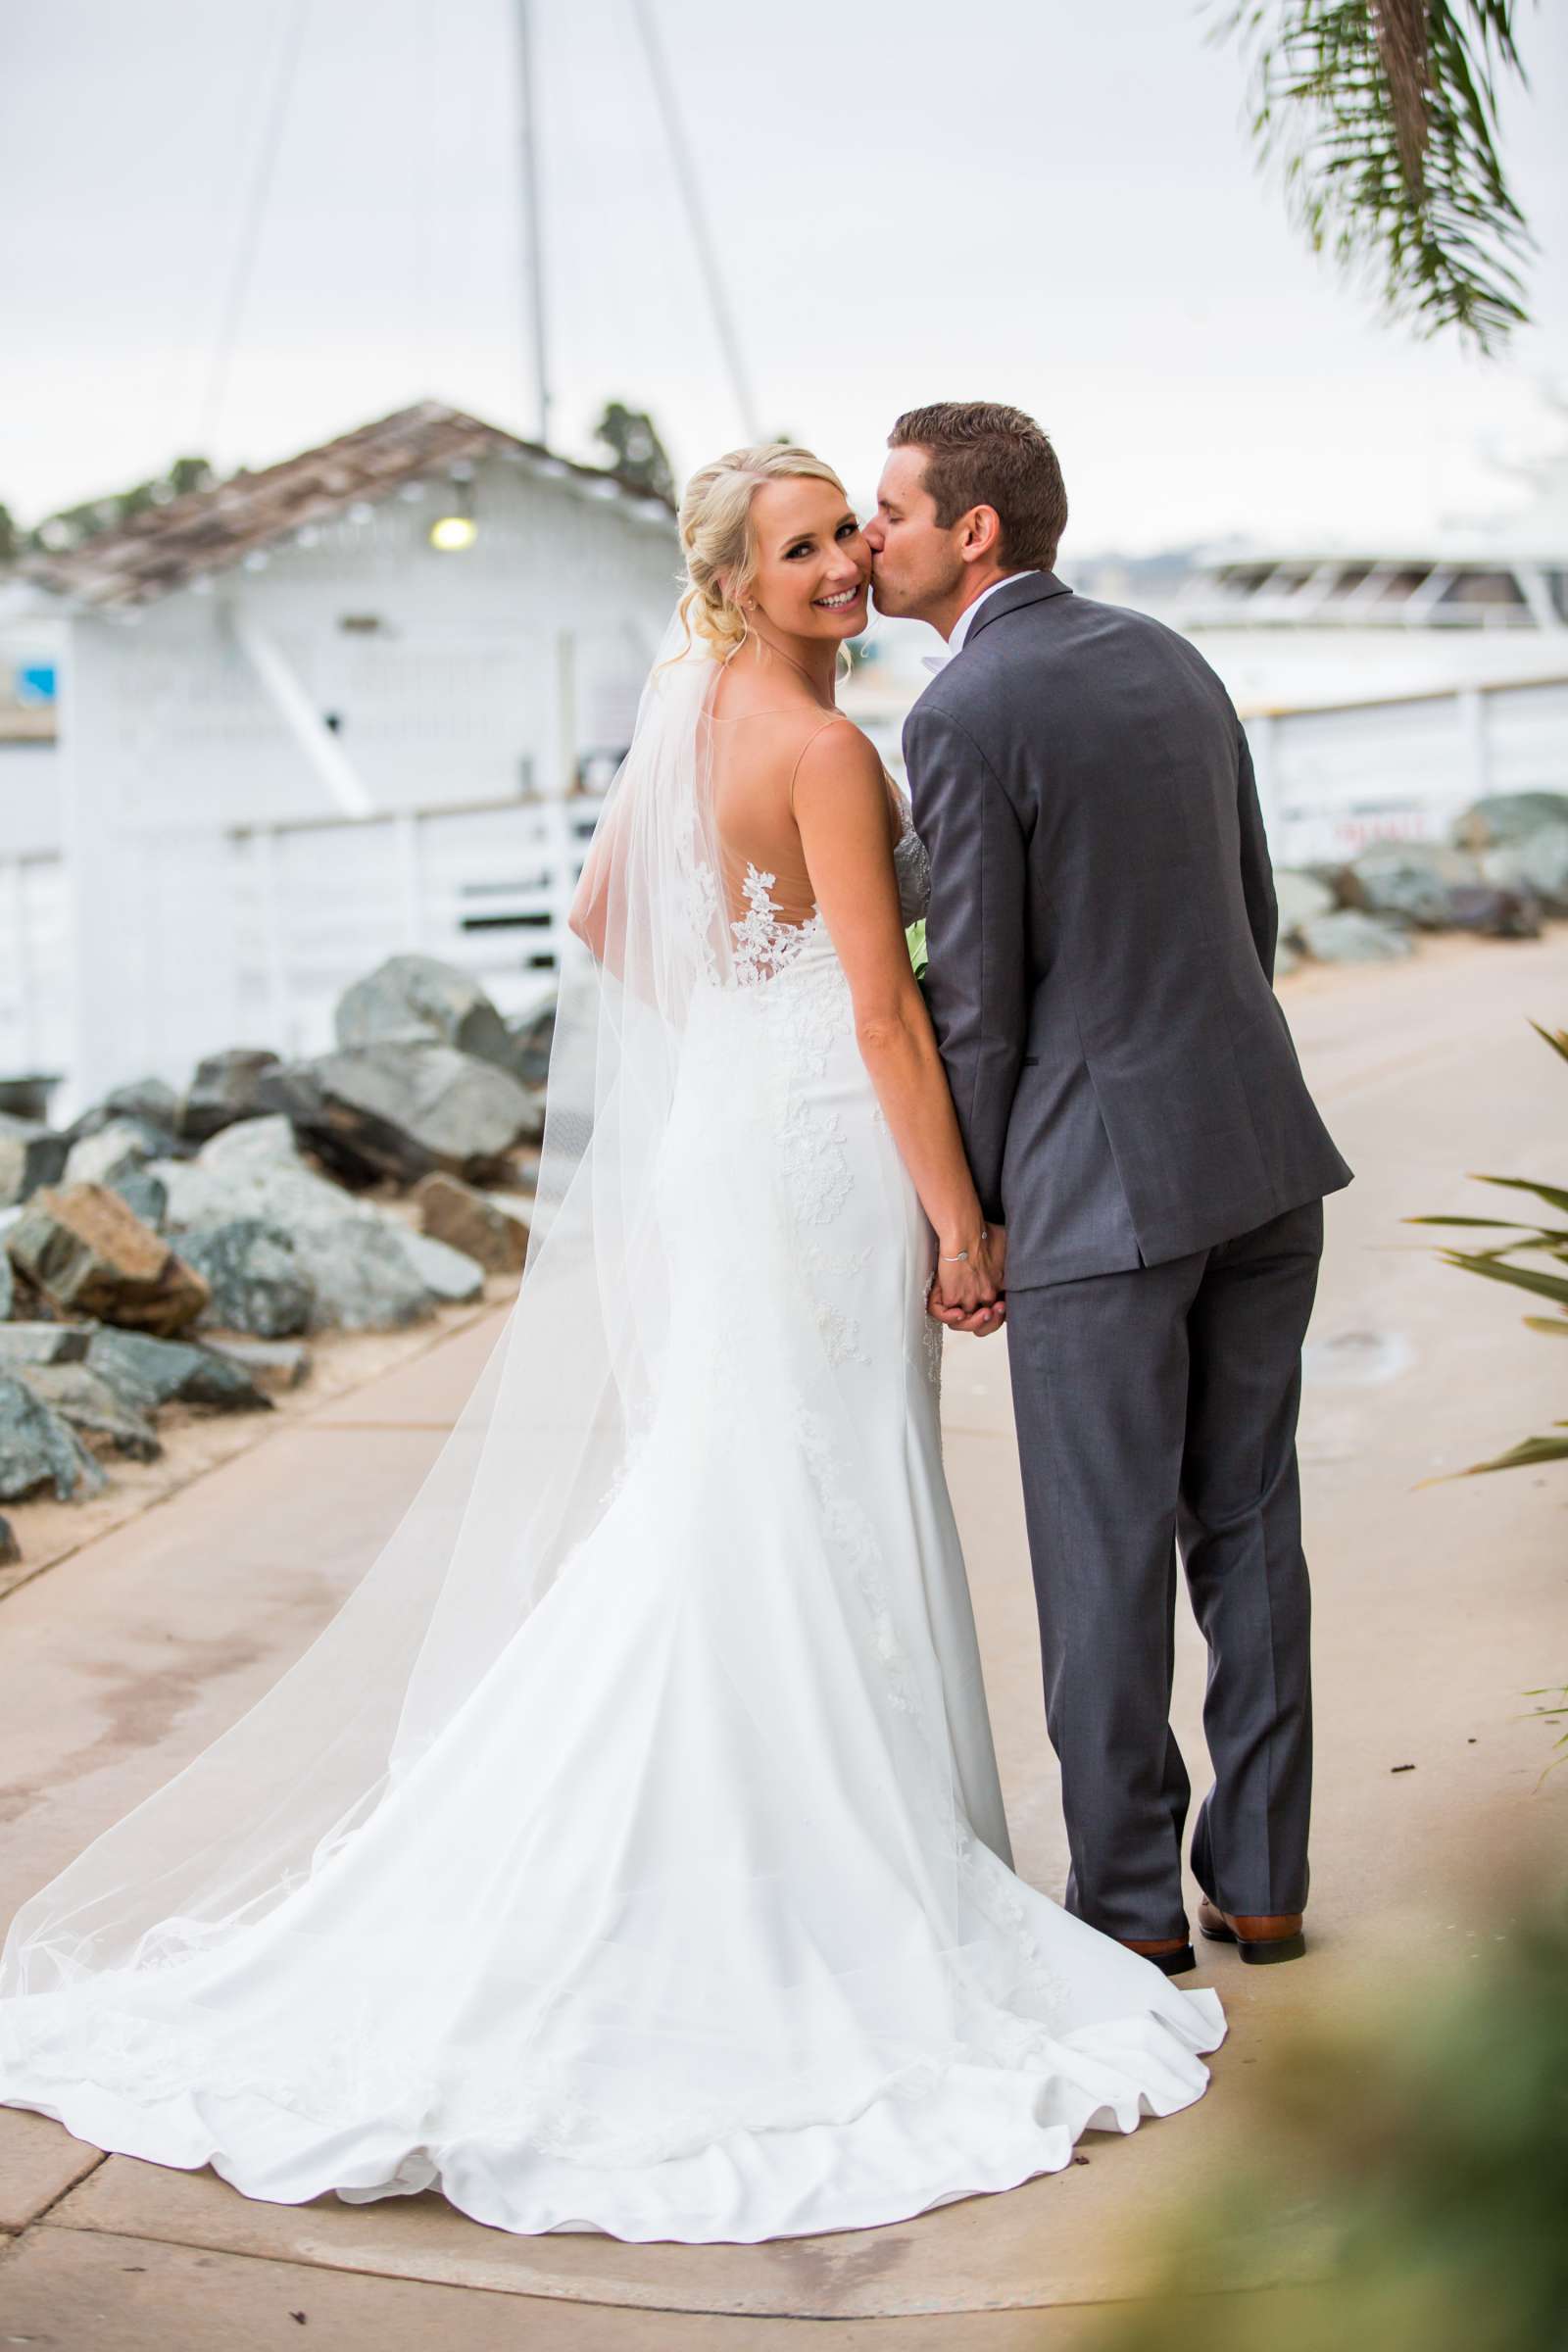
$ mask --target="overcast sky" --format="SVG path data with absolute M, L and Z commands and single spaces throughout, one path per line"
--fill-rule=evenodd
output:
M 1548 133 L 1568 117 L 1568 10 L 1523 2 L 1518 17 L 1534 89 L 1506 104 L 1506 159 L 1543 249 L 1533 272 L 1534 325 L 1500 366 L 1378 325 L 1358 294 L 1306 252 L 1248 144 L 1242 58 L 1206 38 L 1214 11 L 1180 0 L 801 1 L 765 9 L 730 0 L 656 0 L 764 424 L 812 441 L 864 495 L 897 410 L 935 397 L 1001 397 L 1027 407 L 1057 438 L 1074 511 L 1068 548 L 1142 550 L 1227 534 L 1411 534 L 1507 499 L 1483 461 L 1546 448 L 1568 431 L 1544 406 L 1543 385 L 1568 390 L 1568 181 Z M 0 0 L 0 498 L 25 520 L 204 448 L 224 467 L 261 465 L 427 395 L 529 430 L 512 0 L 312 0 L 248 273 L 244 227 L 297 0 Z M 556 444 L 582 456 L 607 397 L 652 410 L 680 471 L 744 438 L 626 0 L 534 0 Z M 243 292 L 226 370 L 219 355 L 237 287 Z

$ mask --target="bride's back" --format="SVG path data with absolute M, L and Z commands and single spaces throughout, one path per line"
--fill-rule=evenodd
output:
M 710 791 L 726 909 L 731 923 L 743 921 L 755 907 L 747 886 L 750 873 L 765 876 L 768 906 L 776 923 L 797 926 L 809 921 L 816 910 L 815 896 L 794 808 L 794 786 L 804 753 L 827 727 L 853 730 L 853 722 L 803 695 L 793 696 L 772 677 L 728 673 L 718 681 L 710 709 Z M 889 785 L 890 845 L 899 828 L 901 814 Z

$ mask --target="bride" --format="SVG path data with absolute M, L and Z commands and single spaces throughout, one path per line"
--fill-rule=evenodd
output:
M 834 473 L 799 448 L 737 451 L 693 477 L 680 515 L 690 579 L 578 889 L 553 1056 L 537 1218 L 519 1299 L 413 1506 L 326 1630 L 247 1715 L 22 1908 L 0 1960 L 0 2102 L 42 2111 L 90 2143 L 172 2167 L 212 2167 L 251 2198 L 368 2200 L 434 2187 L 477 2221 L 519 2232 L 590 2229 L 629 2240 L 746 2241 L 884 2224 L 1064 2166 L 1086 2128 L 1129 2130 L 1200 2098 L 1225 2026 L 1219 2003 L 1070 1915 L 1013 1875 L 964 1572 L 939 1453 L 940 1324 L 926 1313 L 928 1284 L 971 1331 L 1003 1321 L 1001 1243 L 987 1238 L 903 931 L 923 906 L 924 856 L 868 742 L 833 706 L 836 656 L 864 626 L 871 557 Z

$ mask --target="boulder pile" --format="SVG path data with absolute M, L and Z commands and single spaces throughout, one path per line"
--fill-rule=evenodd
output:
M 155 1416 L 172 1402 L 219 1412 L 271 1409 L 273 1392 L 309 1377 L 311 1338 L 328 1331 L 394 1330 L 484 1294 L 487 1276 L 515 1279 L 526 1254 L 553 1011 L 511 1027 L 469 975 L 425 956 L 397 956 L 347 990 L 336 1007 L 334 1050 L 296 1060 L 247 1046 L 203 1058 L 183 1094 L 154 1077 L 116 1087 L 65 1128 L 0 1110 L 0 1504 L 43 1494 L 77 1499 L 103 1491 L 106 1454 L 149 1461 L 162 1449 Z M 0 1516 L 0 1564 L 20 1557 L 14 1528 Z
M 1463 812 L 1448 843 L 1394 842 L 1375 845 L 1345 865 L 1275 870 L 1280 912 L 1280 971 L 1289 971 L 1304 957 L 1327 962 L 1386 961 L 1414 954 L 1423 933 L 1465 932 L 1507 940 L 1538 938 L 1546 919 L 1568 916 L 1568 795 L 1534 792 L 1485 798 Z

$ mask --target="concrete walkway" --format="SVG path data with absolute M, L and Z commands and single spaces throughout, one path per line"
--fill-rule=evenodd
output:
M 1066 2172 L 886 2230 L 744 2248 L 635 2247 L 584 2236 L 520 2240 L 464 2220 L 437 2198 L 288 2208 L 246 2202 L 219 2180 L 99 2155 L 43 2119 L 0 2109 L 0 2340 L 86 2352 L 239 2351 L 302 2341 L 349 2352 L 442 2341 L 462 2352 L 524 2343 L 543 2352 L 740 2352 L 749 2346 L 1037 2352 L 1091 2345 L 1131 2283 L 1152 2225 L 1180 2217 L 1189 2188 L 1247 2144 L 1247 2072 L 1283 2033 L 1377 1986 L 1412 1933 L 1459 1960 L 1493 1933 L 1486 1869 L 1564 1832 L 1568 1768 L 1541 1786 L 1551 1739 L 1521 1692 L 1568 1677 L 1568 1474 L 1524 1473 L 1417 1490 L 1419 1481 L 1498 1449 L 1563 1414 L 1555 1353 L 1519 1327 L 1524 1300 L 1438 1266 L 1407 1213 L 1495 1208 L 1459 1172 L 1471 1166 L 1563 1181 L 1568 1076 L 1524 1023 L 1568 1019 L 1568 932 L 1535 945 L 1440 944 L 1405 966 L 1298 977 L 1285 999 L 1310 1080 L 1358 1181 L 1329 1205 L 1329 1253 L 1309 1349 L 1302 1439 L 1315 1606 L 1318 1754 L 1310 1956 L 1288 1968 L 1250 1972 L 1216 1950 L 1199 1979 L 1219 1988 L 1233 2029 L 1199 2106 L 1124 2137 L 1090 2133 Z M 501 1324 L 497 1313 L 359 1392 L 332 1400 L 23 1586 L 0 1605 L 1 1911 L 12 1907 L 235 1718 L 312 1638 L 400 1516 Z M 1019 1868 L 1058 1895 L 1065 1864 L 1054 1762 L 1045 1736 L 1002 1342 L 948 1344 L 948 1464 L 966 1540 Z M 1288 2241 L 1227 2245 L 1212 2287 L 1257 2300 L 1259 2326 L 1314 2273 L 1306 2226 Z M 1200 1792 L 1202 1647 L 1182 1618 L 1176 1725 Z

